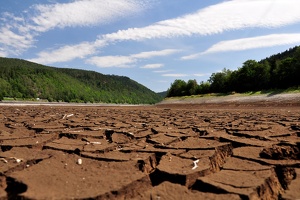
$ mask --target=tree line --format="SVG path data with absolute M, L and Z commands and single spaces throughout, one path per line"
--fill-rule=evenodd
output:
M 284 52 L 269 57 L 258 62 L 254 60 L 248 60 L 244 62 L 242 66 L 236 70 L 223 69 L 221 72 L 213 73 L 207 81 L 203 82 L 203 81 L 198 84 L 196 80 L 189 80 L 186 82 L 183 80 L 175 80 L 171 85 L 167 93 L 167 97 L 184 96 L 212 93 L 223 93 L 240 92 L 238 93 L 253 91 L 257 91 L 275 89 L 285 89 L 293 87 L 300 87 L 300 47 L 297 46 Z
M 88 102 L 117 103 L 140 104 L 153 104 L 161 101 L 162 97 L 144 86 L 124 76 L 106 75 L 92 71 L 74 69 L 58 68 L 50 67 L 34 63 L 19 59 L 5 58 L 0 58 L 0 100 L 4 100 L 4 97 L 9 97 L 17 99 L 46 99 L 51 102 L 53 101 L 74 102 Z

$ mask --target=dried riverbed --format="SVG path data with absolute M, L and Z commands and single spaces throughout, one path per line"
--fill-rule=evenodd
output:
M 115 107 L 99 106 L 11 105 L 0 106 L 0 199 L 13 199 L 17 198 L 32 199 L 87 199 L 214 199 L 300 199 L 300 107 L 295 104 L 279 104 L 275 107 L 259 103 L 250 105 L 242 104 L 214 104 L 162 104 L 154 106 Z

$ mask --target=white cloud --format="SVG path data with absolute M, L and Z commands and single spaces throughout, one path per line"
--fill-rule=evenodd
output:
M 87 63 L 95 65 L 102 68 L 115 67 L 130 67 L 130 65 L 136 62 L 136 59 L 130 58 L 132 57 L 124 56 L 108 56 L 96 57 L 96 56 L 87 60 Z
M 119 56 L 121 55 L 115 56 L 96 56 L 89 59 L 86 62 L 90 64 L 96 65 L 96 66 L 105 68 L 108 67 L 130 67 L 128 66 L 137 62 L 142 59 L 148 59 L 154 57 L 161 56 L 165 56 L 178 52 L 178 50 L 170 49 L 164 49 L 166 50 L 154 51 L 143 52 L 136 54 L 132 54 L 128 56 Z M 158 68 L 163 66 L 163 64 L 150 64 L 140 68 Z
M 173 71 L 174 70 L 156 70 L 152 72 L 156 73 L 165 73 Z
M 76 58 L 83 58 L 89 55 L 95 54 L 98 48 L 106 46 L 108 44 L 103 40 L 96 40 L 96 42 L 94 43 L 83 42 L 83 43 L 75 45 L 68 45 L 61 47 L 57 49 L 47 51 L 43 51 L 39 53 L 37 58 L 29 59 L 33 62 L 44 64 L 50 64 L 60 62 L 64 62 L 72 60 Z M 99 67 L 128 67 L 128 64 L 132 64 L 136 62 L 140 59 L 148 59 L 153 57 L 162 56 L 166 56 L 175 53 L 179 52 L 179 50 L 173 49 L 164 49 L 166 50 L 154 51 L 142 52 L 137 54 L 133 54 L 128 56 L 103 56 L 93 57 L 87 60 L 87 63 L 95 65 Z
M 194 76 L 201 77 L 209 75 L 210 74 L 193 74 Z
M 169 38 L 181 36 L 202 35 L 208 35 L 220 33 L 226 31 L 257 27 L 268 28 L 278 27 L 299 22 L 300 22 L 299 1 L 300 0 L 232 0 L 204 8 L 195 13 L 172 19 L 161 21 L 149 26 L 141 28 L 132 28 L 125 30 L 120 30 L 114 33 L 99 36 L 99 41 L 106 41 L 107 43 L 116 41 L 129 40 L 139 41 L 147 39 L 160 38 Z M 134 55 L 130 55 L 135 58 L 147 58 L 159 53 L 164 54 L 174 53 L 177 50 L 171 49 L 164 52 L 146 52 Z M 255 9 L 255 14 L 252 13 Z M 188 59 L 184 57 L 183 59 Z
M 224 51 L 237 51 L 251 49 L 267 47 L 284 45 L 291 44 L 299 44 L 300 42 L 300 33 L 296 33 L 298 34 L 274 34 L 263 36 L 248 38 L 226 41 L 221 42 L 214 45 L 210 48 L 203 53 L 210 53 Z
M 103 39 L 110 41 L 127 40 L 133 40 L 138 41 L 147 39 L 162 38 L 170 38 L 180 36 L 203 35 L 208 35 L 221 33 L 225 31 L 259 27 L 260 28 L 272 28 L 300 22 L 299 0 L 231 0 L 202 9 L 195 13 L 173 19 L 162 21 L 146 27 L 140 28 L 132 28 L 125 30 L 120 30 L 114 33 L 103 35 Z
M 187 74 L 183 74 L 177 73 L 179 74 L 162 74 L 162 76 L 169 77 L 184 77 L 189 76 Z
M 36 41 L 35 38 L 42 33 L 50 30 L 56 28 L 91 26 L 110 23 L 122 19 L 126 17 L 135 15 L 143 11 L 152 5 L 150 0 L 89 0 L 75 0 L 68 3 L 35 4 L 23 12 L 18 16 L 7 12 L 1 13 L 0 20 L 0 46 L 6 49 L 7 54 L 19 55 L 21 53 L 32 47 Z M 76 57 L 74 51 L 69 57 L 66 55 L 60 55 L 53 51 L 51 55 L 63 56 L 61 59 L 54 59 L 54 62 L 58 62 L 55 60 L 68 61 L 73 58 L 85 56 L 78 53 Z M 58 53 L 64 49 L 68 49 L 71 47 L 69 46 L 58 48 Z M 48 52 L 40 52 L 41 56 L 46 55 Z M 48 63 L 54 58 L 49 58 L 47 62 Z
M 146 7 L 143 1 L 133 0 L 100 0 L 79 0 L 69 3 L 43 4 L 34 5 L 33 7 L 38 14 L 32 18 L 33 23 L 35 31 L 43 32 L 53 28 L 59 27 L 60 28 L 78 26 L 88 26 L 102 24 L 106 24 L 128 16 L 136 14 L 142 10 L 144 10 Z
M 167 49 L 159 51 L 154 51 L 142 52 L 138 54 L 133 54 L 132 57 L 137 58 L 141 58 L 145 59 L 158 56 L 165 56 L 173 54 L 178 52 L 181 50 L 173 49 Z
M 26 34 L 17 34 L 10 30 L 9 27 L 3 27 L 1 28 L 0 29 L 0 44 L 6 49 L 7 53 L 13 54 L 14 55 L 18 55 L 24 51 L 26 49 L 31 47 L 32 45 L 33 39 L 31 35 L 24 33 Z
M 85 42 L 80 44 L 74 45 L 70 45 L 64 46 L 58 49 L 50 51 L 44 51 L 39 53 L 37 58 L 30 59 L 30 61 L 39 63 L 44 64 L 49 64 L 59 62 L 64 62 L 72 60 L 76 58 L 83 58 L 88 55 L 90 55 L 96 52 L 96 49 L 97 45 L 91 43 L 87 43 Z
M 295 45 L 300 43 L 300 36 L 299 32 L 294 34 L 274 34 L 263 36 L 253 37 L 249 38 L 245 38 L 220 42 L 210 47 L 210 48 L 203 52 L 186 56 L 185 56 L 180 59 L 185 60 L 194 59 L 200 56 L 205 54 L 221 52 L 236 51 L 240 51 L 244 50 L 260 48 L 277 46 L 291 44 L 295 44 Z
M 181 36 L 187 36 L 198 35 L 203 36 L 221 33 L 225 31 L 237 30 L 249 28 L 271 28 L 283 26 L 300 22 L 299 0 L 228 0 L 199 10 L 194 13 L 171 19 L 158 22 L 148 26 L 140 28 L 131 28 L 124 30 L 120 30 L 110 34 L 100 35 L 98 40 L 95 41 L 95 48 L 98 41 L 106 43 L 127 40 L 141 41 L 142 40 L 158 38 L 171 38 Z M 26 18 L 12 16 L 10 20 L 5 22 L 0 33 L 0 44 L 9 52 L 21 52 L 33 46 L 35 37 L 43 32 L 59 27 L 60 28 L 80 26 L 91 26 L 113 22 L 125 17 L 134 15 L 142 11 L 151 5 L 151 0 L 83 0 L 75 0 L 70 3 L 38 4 L 31 7 L 26 14 L 22 13 Z M 70 45 L 48 52 L 44 51 L 39 54 L 40 59 L 52 56 L 46 60 L 47 63 L 68 61 L 77 58 L 81 58 L 94 53 L 94 49 L 74 52 Z M 150 57 L 157 52 L 148 53 L 149 54 L 139 54 L 135 55 L 136 59 Z M 63 52 L 71 52 L 71 55 L 62 55 Z M 20 46 L 13 47 L 9 44 L 15 44 Z M 52 58 L 54 54 L 57 58 Z M 9 22 L 12 26 L 8 26 Z
M 160 68 L 164 66 L 164 64 L 148 64 L 146 65 L 141 67 L 141 68 L 148 69 L 153 69 Z
M 7 51 L 6 53 L 5 50 L 2 48 L 0 48 L 0 57 L 7 57 L 8 53 L 7 55 Z

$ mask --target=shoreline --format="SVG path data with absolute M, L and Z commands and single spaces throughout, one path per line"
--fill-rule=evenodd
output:
M 176 104 L 174 105 L 183 104 L 191 104 L 204 105 L 233 104 L 231 105 L 240 104 L 249 104 L 247 105 L 256 104 L 263 104 L 267 105 L 278 104 L 288 104 L 299 105 L 300 107 L 300 93 L 285 93 L 281 94 L 276 94 L 272 95 L 268 94 L 262 94 L 250 96 L 244 96 L 237 94 L 225 96 L 219 96 L 197 97 L 178 97 L 166 99 L 156 105 L 163 105 Z
M 236 94 L 225 96 L 212 96 L 198 97 L 192 96 L 174 97 L 165 99 L 155 104 L 123 104 L 101 103 L 79 103 L 57 102 L 33 101 L 1 101 L 0 106 L 64 106 L 93 107 L 91 106 L 100 107 L 144 107 L 167 106 L 171 105 L 176 106 L 188 105 L 207 106 L 265 106 L 269 107 L 274 106 L 293 106 L 300 107 L 300 93 L 281 93 L 279 94 L 262 94 L 246 96 L 240 94 Z

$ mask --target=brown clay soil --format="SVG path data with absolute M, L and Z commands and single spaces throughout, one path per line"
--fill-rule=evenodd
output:
M 23 105 L 0 104 L 0 199 L 150 199 L 154 200 L 177 199 L 300 199 L 300 106 L 294 102 L 282 103 L 263 102 L 236 104 L 226 102 L 222 104 L 161 104 L 153 106 L 117 106 L 113 107 L 103 106 Z

